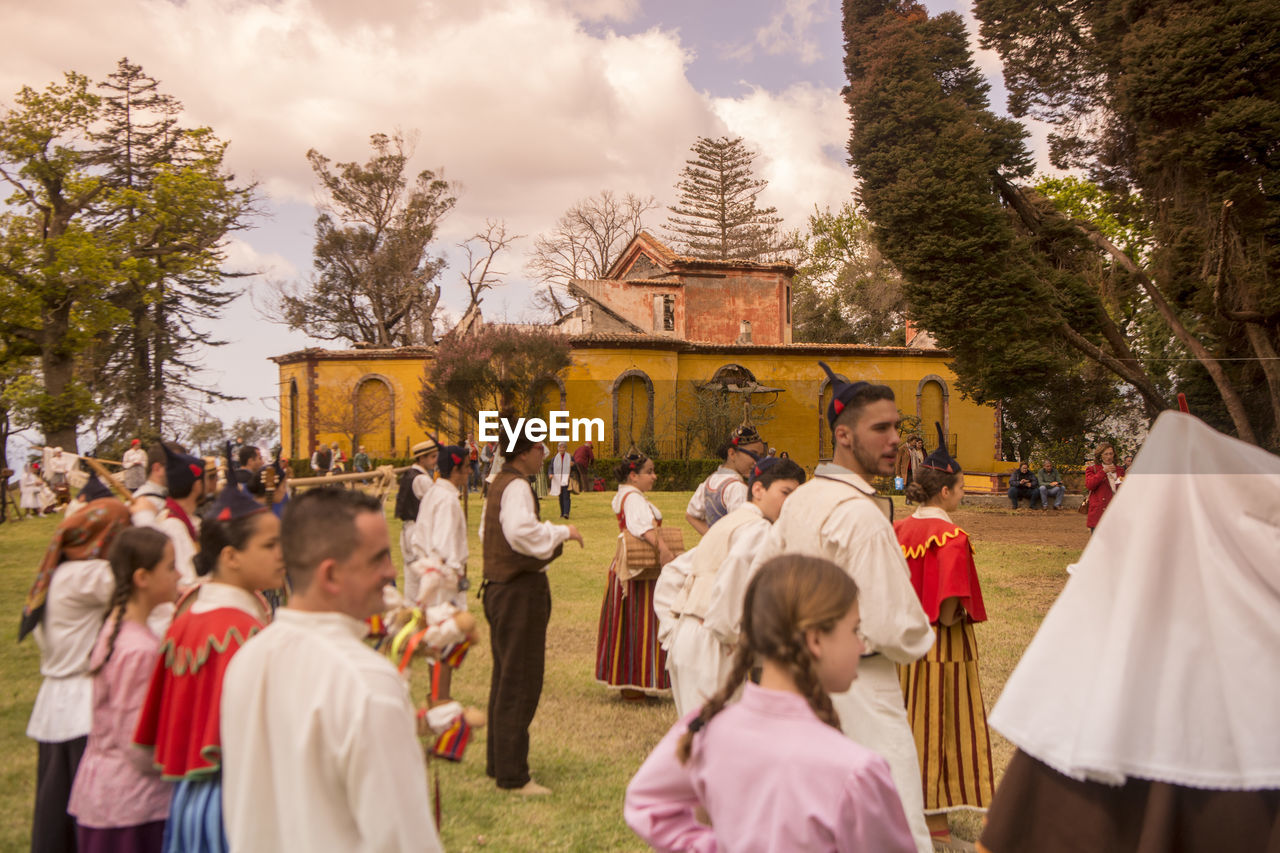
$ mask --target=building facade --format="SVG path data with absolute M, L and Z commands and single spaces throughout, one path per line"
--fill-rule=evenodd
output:
M 747 392 L 761 414 L 756 423 L 769 444 L 810 468 L 831 455 L 831 438 L 823 414 L 832 392 L 819 360 L 848 380 L 863 379 L 892 387 L 902 414 L 921 418 L 928 447 L 936 443 L 932 422 L 942 423 L 953 451 L 968 471 L 994 470 L 1000 453 L 997 410 L 960 398 L 945 353 L 920 334 L 917 346 L 899 347 L 791 343 L 791 269 L 789 265 L 696 260 L 676 255 L 647 233 L 638 235 L 602 280 L 576 280 L 570 285 L 581 305 L 555 325 L 569 340 L 572 364 L 562 375 L 544 379 L 536 397 L 543 412 L 566 409 L 573 418 L 601 419 L 605 430 L 598 456 L 624 454 L 632 444 L 656 449 L 661 455 L 704 455 L 704 448 L 690 446 L 686 426 L 702 387 L 726 387 L 736 401 Z M 304 350 L 275 357 L 280 379 L 282 446 L 293 459 L 309 454 L 319 441 L 364 444 L 374 456 L 401 456 L 428 432 L 415 418 L 422 382 L 436 353 L 433 347 L 392 349 Z M 455 442 L 475 424 L 450 424 L 441 437 Z

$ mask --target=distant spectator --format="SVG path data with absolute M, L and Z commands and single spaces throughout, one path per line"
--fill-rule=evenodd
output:
M 357 453 L 352 457 L 353 472 L 366 472 L 371 470 L 371 462 L 364 445 L 359 445 Z
M 347 458 L 339 446 L 337 442 L 333 442 L 331 446 L 332 463 L 331 468 L 332 473 L 336 474 L 343 473 L 346 468 Z
M 260 451 L 256 446 L 241 446 L 236 453 L 238 466 L 235 472 L 237 482 L 242 488 L 246 488 L 257 476 L 259 472 L 264 466 L 264 460 Z
M 591 470 L 595 460 L 592 441 L 588 440 L 574 452 L 573 457 L 574 466 L 578 474 L 579 487 L 582 492 L 590 491 L 592 487 Z
M 1127 470 L 1132 467 L 1134 458 L 1132 454 L 1130 454 L 1123 457 L 1122 466 L 1125 470 Z
M 311 466 L 313 473 L 318 476 L 322 476 L 328 473 L 332 465 L 332 454 L 329 448 L 322 443 L 317 443 L 316 448 L 311 457 Z
M 895 467 L 895 477 L 903 477 L 903 487 L 910 485 L 923 462 L 925 457 L 923 439 L 918 435 L 909 435 L 899 446 L 898 455 Z
M 1008 495 L 1014 510 L 1018 509 L 1020 500 L 1026 497 L 1029 501 L 1029 508 L 1034 508 L 1040 500 L 1040 485 L 1036 475 L 1030 469 L 1029 462 L 1023 461 L 1018 468 L 1010 476 L 1010 484 Z
M 1048 510 L 1050 497 L 1054 498 L 1053 510 L 1060 510 L 1062 505 L 1065 493 L 1065 487 L 1060 473 L 1051 460 L 1045 459 L 1042 463 L 1042 468 L 1036 474 L 1039 485 L 1040 501 L 1043 509 Z
M 1104 442 L 1095 451 L 1094 464 L 1085 468 L 1086 486 L 1089 503 L 1087 517 L 1087 526 L 1091 533 L 1097 525 L 1123 479 L 1127 468 L 1115 464 L 1116 454 L 1113 446 L 1109 443 Z
M 790 459 L 789 453 L 784 450 L 779 453 L 779 459 Z
M 123 469 L 121 477 L 123 483 L 130 492 L 136 491 L 147 478 L 147 451 L 141 447 L 140 439 L 134 438 L 131 442 L 130 449 L 124 453 L 122 461 Z

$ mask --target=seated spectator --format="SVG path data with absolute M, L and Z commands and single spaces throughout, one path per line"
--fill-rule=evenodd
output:
M 1045 510 L 1049 510 L 1049 498 L 1054 498 L 1053 510 L 1060 510 L 1062 505 L 1065 493 L 1065 486 L 1060 473 L 1051 460 L 1045 459 L 1042 463 L 1042 468 L 1036 475 L 1038 481 L 1041 507 Z
M 1019 468 L 1010 474 L 1010 484 L 1008 495 L 1014 510 L 1018 509 L 1020 500 L 1025 497 L 1029 500 L 1029 508 L 1035 508 L 1040 499 L 1039 482 L 1035 473 L 1031 471 L 1028 462 L 1024 461 L 1020 463 Z

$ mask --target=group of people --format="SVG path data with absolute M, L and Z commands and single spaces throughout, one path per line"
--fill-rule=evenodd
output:
M 1123 481 L 1127 469 L 1132 466 L 1133 456 L 1128 456 L 1118 464 L 1115 448 L 1110 442 L 1103 442 L 1095 449 L 1092 461 L 1085 469 L 1085 502 L 1081 509 L 1087 516 L 1087 527 L 1092 532 L 1097 526 L 1103 514 Z M 1044 459 L 1039 470 L 1032 472 L 1030 462 L 1024 461 L 1010 475 L 1008 495 L 1012 508 L 1017 510 L 1022 499 L 1028 500 L 1028 507 L 1034 509 L 1037 505 L 1044 510 L 1060 510 L 1065 496 L 1065 480 L 1051 459 Z
M 27 730 L 38 746 L 37 789 L 32 851 L 150 851 L 440 849 L 430 809 L 417 718 L 405 681 L 389 662 L 363 642 L 369 618 L 385 610 L 384 590 L 395 579 L 387 523 L 379 499 L 351 489 L 315 489 L 290 500 L 281 488 L 263 488 L 261 454 L 253 447 L 234 452 L 225 485 L 206 499 L 207 463 L 176 446 L 160 442 L 148 451 L 147 478 L 129 502 L 85 488 L 92 498 L 59 525 L 26 599 L 19 636 L 34 635 L 41 649 L 41 684 Z M 275 609 L 264 595 L 287 586 L 289 605 Z
M 696 492 L 687 510 L 689 524 L 706 533 L 695 548 L 669 560 L 656 584 L 657 616 L 679 720 L 629 785 L 625 814 L 631 828 L 657 849 L 804 849 L 932 850 L 932 839 L 946 835 L 949 810 L 987 807 L 994 783 L 972 624 L 986 618 L 968 538 L 947 516 L 963 495 L 963 474 L 944 448 L 917 461 L 910 496 L 920 507 L 915 516 L 892 523 L 892 503 L 876 494 L 871 481 L 892 474 L 898 461 L 899 417 L 891 389 L 865 382 L 847 383 L 832 375 L 833 399 L 826 413 L 835 443 L 833 461 L 819 465 L 810 479 L 793 461 L 764 455 L 765 443 L 746 425 L 731 437 L 723 464 Z
M 1049 816 L 1063 802 L 1098 850 L 1138 849 L 1133 840 L 1187 823 L 1205 834 L 1215 808 L 1235 819 L 1231 837 L 1280 831 L 1280 802 L 1252 795 L 1259 788 L 1280 788 L 1276 747 L 1259 740 L 1261 719 L 1241 721 L 1213 769 L 1194 748 L 1165 735 L 1117 741 L 1068 710 L 1092 696 L 1109 723 L 1126 718 L 1128 705 L 1172 698 L 1155 676 L 1141 678 L 1149 697 L 1072 659 L 1072 625 L 1052 614 L 1027 654 L 1045 666 L 1020 665 L 992 719 L 1020 750 L 997 792 L 973 626 L 987 617 L 970 538 L 950 517 L 964 496 L 963 472 L 943 441 L 912 465 L 911 516 L 894 521 L 893 504 L 870 485 L 898 464 L 900 418 L 891 388 L 831 376 L 833 459 L 812 472 L 773 454 L 752 425 L 738 427 L 721 450 L 723 464 L 694 491 L 684 519 L 702 538 L 687 551 L 648 497 L 656 482 L 653 460 L 633 449 L 616 469 L 618 546 L 606 576 L 597 639 L 595 678 L 630 700 L 671 693 L 678 719 L 629 784 L 623 813 L 630 828 L 656 849 L 930 851 L 956 809 L 993 810 L 984 843 L 994 852 L 1074 849 L 1069 826 Z M 207 506 L 202 462 L 164 444 L 131 506 L 109 497 L 93 500 L 59 527 L 24 608 L 23 632 L 39 632 L 44 679 L 28 733 L 40 743 L 34 850 L 135 850 L 439 850 L 418 736 L 468 730 L 470 720 L 448 701 L 449 653 L 441 653 L 429 707 L 415 712 L 402 673 L 364 642 L 369 619 L 386 612 L 395 575 L 382 505 L 357 491 L 318 488 L 287 501 L 249 495 L 235 475 Z M 484 564 L 479 591 L 492 649 L 485 769 L 499 789 L 533 797 L 552 793 L 531 772 L 529 731 L 541 698 L 552 601 L 548 570 L 569 542 L 585 545 L 577 526 L 544 520 L 531 479 L 548 465 L 546 445 L 520 432 L 488 476 L 479 529 Z M 467 528 L 459 502 L 478 465 L 466 443 L 446 447 L 429 438 L 415 445 L 397 497 L 407 601 L 432 621 L 467 608 Z M 1211 671 L 1204 649 L 1150 619 L 1139 625 L 1120 611 L 1119 589 L 1152 593 L 1141 565 L 1159 565 L 1158 536 L 1128 537 L 1094 537 L 1063 597 L 1086 622 L 1093 607 L 1124 637 L 1106 673 L 1130 673 L 1145 630 Z M 1274 687 L 1238 681 L 1228 666 L 1223 689 L 1247 692 L 1253 709 L 1275 708 Z M 1114 498 L 1127 469 L 1101 448 L 1095 466 Z M 1259 481 L 1269 497 L 1251 517 L 1275 530 L 1280 482 Z M 1148 471 L 1208 463 L 1177 446 Z M 288 576 L 289 604 L 273 612 L 261 595 Z M 1063 668 L 1075 692 L 1044 688 L 1051 666 Z M 1188 712 L 1204 725 L 1224 707 L 1206 698 Z M 1236 626 L 1255 640 L 1275 631 L 1264 617 Z M 1227 591 L 1236 580 L 1201 576 L 1196 589 Z M 1181 684 L 1189 674 L 1182 660 L 1156 665 Z M 1122 575 L 1100 550 L 1127 547 Z M 1215 612 L 1237 606 L 1213 594 L 1199 604 Z M 1250 601 L 1280 605 L 1264 582 Z M 1240 528 L 1240 542 L 1265 539 L 1262 529 Z M 1197 433 L 1183 436 L 1186 446 L 1216 446 Z M 1072 730 L 1092 751 L 1071 753 Z M 1225 485 L 1202 501 L 1229 499 Z

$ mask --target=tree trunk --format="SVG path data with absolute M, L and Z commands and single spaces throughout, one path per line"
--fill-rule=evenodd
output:
M 1172 333 L 1202 365 L 1214 383 L 1229 413 L 1240 439 L 1252 444 L 1258 444 L 1242 400 L 1219 363 L 1199 340 L 1187 329 L 1156 285 L 1142 269 L 1102 234 L 1073 222 L 1074 227 L 1092 244 L 1110 256 L 1114 262 L 1134 276 Z M 994 176 L 1000 193 L 1027 222 L 1024 210 L 1030 208 L 1020 190 L 998 174 Z M 1029 222 L 1039 222 L 1040 216 L 1031 209 Z
M 67 301 L 54 307 L 42 309 L 41 360 L 45 397 L 38 410 L 38 418 L 47 446 L 59 447 L 77 454 L 76 435 L 80 416 L 69 403 L 67 398 L 74 381 L 74 359 L 67 350 L 66 343 L 70 326 L 71 304 Z
M 149 383 L 147 408 L 150 428 L 155 435 L 161 436 L 164 430 L 165 356 L 168 346 L 165 323 L 166 319 L 163 303 L 163 293 L 160 293 L 154 308 L 149 338 L 150 344 Z
M 1273 449 L 1280 447 L 1280 360 L 1265 328 L 1255 323 L 1245 323 L 1245 333 L 1255 353 L 1258 357 L 1260 366 L 1265 376 L 1272 413 L 1272 420 L 1269 441 Z
M 1187 329 L 1153 281 L 1126 255 L 1100 233 L 1081 228 L 1082 233 L 1096 246 L 1107 252 L 1123 268 L 1135 276 L 1159 314 L 1174 335 L 1202 365 L 1213 381 L 1235 426 L 1238 438 L 1252 444 L 1258 444 L 1242 400 L 1218 360 L 1211 355 L 1203 344 Z

